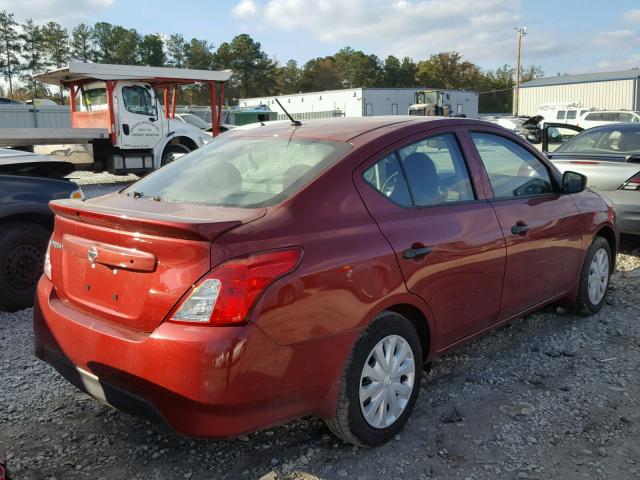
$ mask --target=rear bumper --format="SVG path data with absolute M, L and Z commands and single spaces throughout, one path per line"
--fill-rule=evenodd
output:
M 331 338 L 288 346 L 277 345 L 258 328 L 250 325 L 239 327 L 205 327 L 163 323 L 151 334 L 141 334 L 107 322 L 71 308 L 58 299 L 50 281 L 43 276 L 39 283 L 34 311 L 35 350 L 38 357 L 51 364 L 70 382 L 96 398 L 126 412 L 148 417 L 160 417 L 179 433 L 193 437 L 222 438 L 231 437 L 308 414 L 321 414 L 339 371 L 320 371 L 323 362 L 308 363 L 310 358 L 331 354 Z
M 601 192 L 601 194 L 609 199 L 613 203 L 617 218 L 617 224 L 621 233 L 629 234 L 640 235 L 640 192 L 634 191 L 617 190 L 613 191 Z

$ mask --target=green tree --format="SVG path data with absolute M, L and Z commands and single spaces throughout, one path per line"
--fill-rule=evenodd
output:
M 93 39 L 94 33 L 91 27 L 84 23 L 79 23 L 72 31 L 70 46 L 72 59 L 84 62 L 89 62 L 94 58 L 95 54 L 93 43 Z
M 164 48 L 162 40 L 160 36 L 156 34 L 149 34 L 144 36 L 140 44 L 140 60 L 143 65 L 154 66 L 163 66 L 167 60 L 164 52 Z
M 168 55 L 168 61 L 169 65 L 179 68 L 183 68 L 185 64 L 186 58 L 185 49 L 186 51 L 186 43 L 184 37 L 180 34 L 171 34 L 166 42 L 166 47 Z
M 408 88 L 415 87 L 417 83 L 416 80 L 417 66 L 413 59 L 409 57 L 404 57 L 402 61 L 401 68 L 401 77 L 400 87 Z
M 49 22 L 42 28 L 47 63 L 57 68 L 64 66 L 68 61 L 70 57 L 70 48 L 68 31 L 58 23 L 54 22 Z M 60 85 L 60 100 L 62 104 L 64 100 L 64 88 Z
M 302 70 L 299 82 L 300 90 L 304 92 L 315 91 L 330 90 L 343 88 L 341 76 L 333 57 L 324 57 L 310 60 L 305 64 Z
M 15 76 L 19 73 L 20 67 L 19 55 L 20 53 L 20 38 L 16 28 L 17 24 L 14 19 L 14 15 L 4 10 L 0 12 L 0 68 L 5 79 L 8 83 L 9 91 L 9 96 L 13 99 L 13 81 Z
M 298 86 L 300 78 L 301 73 L 297 63 L 295 60 L 289 60 L 281 69 L 281 94 L 290 94 L 298 92 L 299 90 Z
M 95 61 L 99 63 L 105 63 L 109 64 L 114 63 L 114 53 L 117 40 L 114 36 L 113 31 L 114 27 L 110 23 L 104 22 L 97 22 L 92 29 L 92 38 L 96 48 L 94 54 Z
M 343 81 L 344 87 L 376 87 L 379 83 L 382 70 L 380 65 L 380 61 L 376 55 L 367 55 L 361 51 L 356 51 L 349 47 L 345 47 L 333 56 L 337 68 Z
M 32 99 L 38 97 L 38 92 L 44 92 L 45 88 L 42 83 L 35 80 L 32 75 L 43 70 L 45 66 L 45 49 L 44 38 L 42 28 L 35 24 L 32 19 L 27 19 L 22 26 L 22 30 L 20 37 L 22 44 L 22 52 L 23 60 L 21 80 L 29 86 L 29 95 Z
M 221 44 L 216 53 L 216 62 L 219 67 L 232 69 L 235 77 L 231 85 L 232 89 L 244 98 L 275 93 L 276 83 L 268 77 L 274 73 L 276 65 L 262 50 L 260 43 L 255 41 L 247 34 L 241 34 L 233 38 L 231 42 Z
M 113 63 L 127 65 L 135 65 L 140 63 L 140 47 L 142 40 L 140 34 L 134 29 L 127 29 L 121 26 L 113 26 L 112 35 L 116 40 L 113 55 Z
M 442 52 L 431 56 L 428 60 L 419 62 L 417 68 L 416 79 L 421 86 L 449 89 L 473 89 L 481 77 L 482 73 L 479 67 L 470 62 L 462 60 L 461 54 L 454 52 Z

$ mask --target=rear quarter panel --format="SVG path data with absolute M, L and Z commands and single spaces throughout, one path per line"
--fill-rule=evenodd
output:
M 0 175 L 0 218 L 29 212 L 54 216 L 48 206 L 50 200 L 69 198 L 70 194 L 78 188 L 76 184 L 70 181 L 21 176 Z

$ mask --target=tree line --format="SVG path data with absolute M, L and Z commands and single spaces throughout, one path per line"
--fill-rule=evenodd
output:
M 262 50 L 261 44 L 245 33 L 215 47 L 207 40 L 195 38 L 188 40 L 183 35 L 142 34 L 135 30 L 101 21 L 92 26 L 82 23 L 69 30 L 54 21 L 39 26 L 30 18 L 19 24 L 12 13 L 0 11 L 0 70 L 8 86 L 7 92 L 0 90 L 0 95 L 22 100 L 33 98 L 49 98 L 56 94 L 64 102 L 62 89 L 57 93 L 31 78 L 31 73 L 64 66 L 71 60 L 101 63 L 174 67 L 208 70 L 233 69 L 234 75 L 226 87 L 226 100 L 233 105 L 240 98 L 329 90 L 354 87 L 423 87 L 480 91 L 480 112 L 511 112 L 515 69 L 508 65 L 492 70 L 485 70 L 466 60 L 458 52 L 443 52 L 432 55 L 427 59 L 416 61 L 409 57 L 400 58 L 390 55 L 383 59 L 346 46 L 333 55 L 314 58 L 300 66 L 294 59 L 283 64 Z M 193 104 L 208 104 L 208 93 L 203 85 L 181 90 L 179 102 Z M 543 75 L 542 70 L 535 65 L 521 70 L 523 82 Z

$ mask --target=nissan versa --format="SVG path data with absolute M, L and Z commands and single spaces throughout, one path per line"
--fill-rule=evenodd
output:
M 405 425 L 418 396 L 423 366 L 439 355 L 491 329 L 553 302 L 564 302 L 590 315 L 603 307 L 619 241 L 614 212 L 599 195 L 585 188 L 586 178 L 573 172 L 559 173 L 548 160 L 516 136 L 499 127 L 473 120 L 397 116 L 318 120 L 301 125 L 282 122 L 232 131 L 118 192 L 83 202 L 64 200 L 51 202 L 56 218 L 43 275 L 38 285 L 34 322 L 37 354 L 85 392 L 122 410 L 162 418 L 179 433 L 197 437 L 230 437 L 305 415 L 321 416 L 336 435 L 353 444 L 372 446 L 386 442 Z

